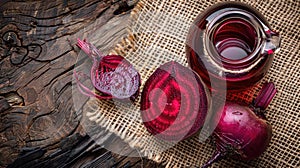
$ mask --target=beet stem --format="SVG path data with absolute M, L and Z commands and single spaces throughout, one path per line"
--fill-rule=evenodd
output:
M 104 57 L 101 55 L 103 55 L 95 46 L 88 42 L 84 39 L 85 40 L 80 40 L 78 37 L 77 42 L 77 46 L 83 50 L 89 57 L 93 59 L 98 58 L 100 58 Z
M 86 42 L 85 41 L 78 38 L 77 41 L 77 46 L 81 49 L 87 54 L 89 55 L 90 53 L 90 49 Z
M 274 84 L 273 82 L 269 82 L 269 83 L 264 84 L 260 92 L 257 97 L 254 101 L 254 107 L 259 108 L 262 110 L 265 110 L 268 106 L 276 94 L 277 93 L 277 89 L 276 89 Z
M 219 151 L 216 151 L 212 157 L 211 156 L 210 160 L 203 165 L 202 168 L 208 168 L 210 166 L 214 163 L 222 159 L 223 159 L 226 154 L 227 153 L 223 153 Z

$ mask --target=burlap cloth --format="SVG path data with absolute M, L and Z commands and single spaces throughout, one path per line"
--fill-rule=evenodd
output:
M 265 153 L 257 159 L 249 162 L 242 162 L 231 159 L 227 159 L 215 164 L 213 167 L 300 167 L 300 65 L 299 44 L 300 24 L 299 26 L 300 1 L 296 0 L 260 1 L 253 1 L 245 0 L 244 2 L 254 7 L 262 13 L 269 22 L 273 29 L 281 33 L 282 41 L 281 51 L 275 55 L 275 59 L 271 68 L 267 75 L 262 81 L 273 81 L 276 85 L 278 92 L 276 96 L 268 108 L 266 114 L 273 128 L 273 136 L 269 147 Z M 132 12 L 129 27 L 129 35 L 116 46 L 112 53 L 116 53 L 124 56 L 137 68 L 141 75 L 142 81 L 141 91 L 146 80 L 158 66 L 168 61 L 175 60 L 183 65 L 187 66 L 185 54 L 185 44 L 186 38 L 189 28 L 196 16 L 208 7 L 216 3 L 216 1 L 184 0 L 141 0 Z M 148 133 L 142 123 L 139 110 L 139 100 L 133 105 L 126 105 L 115 103 L 108 101 L 99 101 L 91 98 L 84 110 L 89 120 L 103 127 L 119 136 L 132 147 L 140 150 L 143 155 L 158 162 L 163 162 L 168 167 L 192 167 L 201 166 L 212 154 L 214 150 L 212 143 L 200 143 L 197 136 L 179 143 L 169 149 L 173 144 L 159 141 Z M 252 97 L 256 95 L 261 85 L 261 83 L 251 91 L 240 93 L 235 98 L 250 101 Z

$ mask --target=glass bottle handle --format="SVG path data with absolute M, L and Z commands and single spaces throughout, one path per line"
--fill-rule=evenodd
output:
M 280 47 L 281 39 L 280 35 L 274 31 L 268 30 L 264 33 L 266 33 L 266 40 L 263 52 L 268 55 L 270 55 L 279 51 Z

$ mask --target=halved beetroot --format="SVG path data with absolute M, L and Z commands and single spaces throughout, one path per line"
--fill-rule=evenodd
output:
M 179 141 L 189 137 L 197 132 L 203 125 L 208 109 L 208 101 L 207 92 L 202 82 L 197 74 L 189 68 L 185 67 L 174 61 L 171 61 L 159 67 L 149 78 L 146 82 L 142 92 L 141 101 L 141 115 L 145 126 L 150 133 L 161 139 L 169 141 Z
M 101 94 L 95 93 L 88 88 L 79 81 L 79 77 L 84 77 L 88 79 L 87 75 L 81 72 L 74 71 L 74 74 L 79 90 L 84 94 L 91 97 L 95 97 L 99 99 L 116 99 L 124 101 L 128 100 L 133 101 L 138 96 L 139 92 L 140 82 L 141 82 L 139 73 L 133 66 L 132 64 L 123 57 L 119 55 L 102 55 L 98 49 L 93 45 L 87 41 L 78 39 L 78 46 L 93 60 L 93 64 L 91 68 L 91 75 L 90 79 L 93 85 L 97 90 Z

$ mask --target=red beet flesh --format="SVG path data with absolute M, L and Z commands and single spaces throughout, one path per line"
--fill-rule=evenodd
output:
M 119 55 L 110 55 L 102 56 L 100 52 L 96 48 L 96 47 L 89 43 L 85 41 L 78 39 L 78 46 L 93 60 L 93 64 L 91 68 L 91 80 L 93 85 L 101 94 L 97 94 L 93 92 L 85 86 L 79 81 L 79 76 L 87 76 L 79 72 L 74 72 L 75 77 L 77 81 L 78 86 L 80 90 L 83 94 L 101 99 L 111 99 L 113 98 L 121 100 L 127 100 L 129 99 L 133 101 L 137 96 L 139 91 L 140 83 L 140 76 L 136 69 L 123 57 Z
M 198 131 L 203 125 L 208 109 L 208 104 L 207 93 L 198 75 L 188 68 L 183 66 L 176 62 L 172 61 L 162 65 L 149 77 L 144 86 L 141 98 L 141 115 L 145 126 L 150 133 L 161 139 L 169 141 L 178 141 L 189 137 Z
M 214 155 L 203 167 L 204 168 L 208 167 L 214 162 L 218 161 L 226 156 L 230 156 L 237 159 L 244 160 L 249 160 L 254 159 L 260 156 L 267 148 L 270 142 L 272 134 L 272 130 L 271 125 L 269 125 L 263 113 L 265 109 L 268 105 L 277 92 L 275 88 L 273 83 L 267 83 L 262 89 L 262 90 L 254 102 L 254 105 L 249 106 L 249 107 L 230 102 L 226 102 L 224 107 L 220 109 L 217 113 L 217 117 L 213 117 L 213 123 L 218 123 L 214 131 L 213 136 L 216 146 L 216 151 Z

